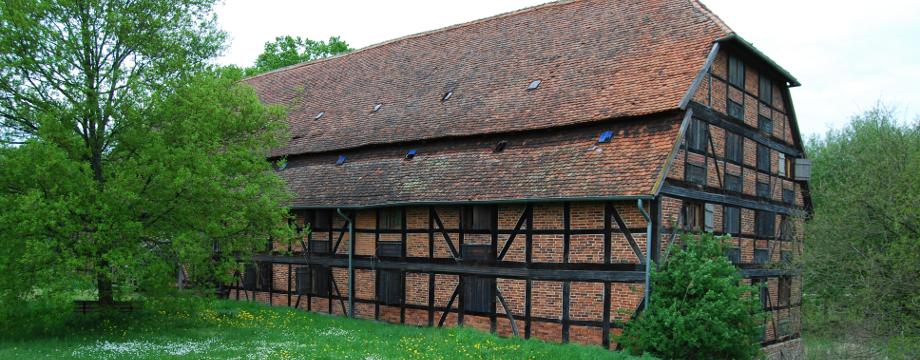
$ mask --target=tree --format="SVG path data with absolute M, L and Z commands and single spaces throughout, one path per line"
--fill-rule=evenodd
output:
M 671 255 L 667 262 L 651 274 L 651 305 L 635 319 L 627 323 L 625 330 L 618 340 L 624 348 L 636 354 L 650 353 L 658 357 L 669 359 L 743 359 L 756 357 L 760 349 L 757 318 L 760 311 L 759 303 L 752 294 L 758 294 L 753 287 L 743 285 L 738 271 L 723 254 L 722 243 L 725 238 L 713 236 L 710 232 L 697 235 L 684 234 L 681 239 L 685 246 Z
M 263 107 L 252 89 L 240 84 L 241 70 L 209 68 L 206 64 L 222 47 L 224 34 L 215 27 L 211 0 L 9 0 L 0 5 L 0 154 L 0 272 L 0 308 L 15 309 L 9 305 L 36 297 L 69 296 L 78 283 L 91 282 L 101 303 L 113 303 L 117 290 L 154 292 L 167 286 L 180 265 L 187 269 L 192 280 L 200 282 L 229 274 L 238 254 L 245 257 L 256 249 L 263 249 L 269 236 L 285 239 L 288 193 L 264 156 L 285 134 L 282 109 Z
M 246 70 L 247 75 L 253 75 L 300 63 L 345 53 L 352 51 L 346 42 L 335 36 L 329 38 L 328 42 L 311 40 L 306 38 L 287 36 L 276 37 L 275 41 L 265 43 L 263 53 L 258 56 L 253 67 Z
M 813 333 L 867 346 L 865 351 L 882 351 L 876 345 L 886 343 L 885 339 L 914 338 L 909 343 L 918 344 L 920 337 L 920 280 L 916 277 L 920 263 L 920 179 L 920 120 L 899 123 L 894 109 L 880 105 L 852 118 L 846 126 L 810 140 L 807 148 L 813 163 L 811 190 L 815 216 L 807 223 L 804 282 L 808 331 Z M 915 358 L 920 352 L 920 347 L 914 345 L 912 354 L 902 355 Z M 887 357 L 882 354 L 866 354 L 875 357 Z

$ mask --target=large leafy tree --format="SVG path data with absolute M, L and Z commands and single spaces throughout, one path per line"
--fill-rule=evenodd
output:
M 741 284 L 741 275 L 723 254 L 722 244 L 725 238 L 714 237 L 711 233 L 696 234 L 685 234 L 680 238 L 684 246 L 671 255 L 661 268 L 651 273 L 652 287 L 650 306 L 635 319 L 627 323 L 624 333 L 618 338 L 624 348 L 636 354 L 649 353 L 665 359 L 747 359 L 756 357 L 760 348 L 758 336 L 760 309 L 754 288 Z
M 288 36 L 278 36 L 274 41 L 265 43 L 263 52 L 257 58 L 253 67 L 247 69 L 247 75 L 253 75 L 292 65 L 353 51 L 346 42 L 335 36 L 330 37 L 328 41 L 319 41 L 298 37 Z
M 881 104 L 852 118 L 848 125 L 810 140 L 808 147 L 813 163 L 811 187 L 815 215 L 807 224 L 804 280 L 809 331 L 827 336 L 838 337 L 844 342 L 863 344 L 866 352 L 881 351 L 876 345 L 885 343 L 884 339 L 905 340 L 904 344 L 892 346 L 900 351 L 908 351 L 906 344 L 913 344 L 909 354 L 887 356 L 916 358 L 920 352 L 920 285 L 917 274 L 920 267 L 920 133 L 920 119 L 912 122 L 897 121 L 897 112 Z M 886 355 L 875 353 L 866 356 L 881 357 Z
M 101 303 L 112 303 L 119 291 L 153 291 L 166 288 L 181 266 L 193 282 L 205 283 L 232 272 L 236 257 L 264 247 L 269 237 L 284 238 L 287 192 L 264 155 L 284 135 L 283 110 L 262 106 L 252 89 L 240 84 L 241 70 L 208 68 L 207 62 L 222 49 L 224 35 L 217 27 L 211 10 L 214 0 L 6 0 L 0 7 L 0 209 L 0 308 L 14 309 L 10 304 L 36 297 L 70 296 L 76 283 L 93 283 Z

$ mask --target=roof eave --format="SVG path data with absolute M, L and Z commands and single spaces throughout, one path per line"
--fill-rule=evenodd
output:
M 789 85 L 789 87 L 796 87 L 801 86 L 801 83 L 790 73 L 758 49 L 752 44 L 736 33 L 733 33 L 725 37 L 715 40 L 719 43 L 730 43 L 734 45 L 739 46 L 755 55 L 765 62 L 769 66 L 785 78 Z
M 333 204 L 329 205 L 292 205 L 291 209 L 298 210 L 336 208 L 357 210 L 401 206 L 429 206 L 452 205 L 481 205 L 488 204 L 492 205 L 507 204 L 540 203 L 575 202 L 616 201 L 631 201 L 640 199 L 647 200 L 653 200 L 655 195 L 648 194 L 646 195 L 628 195 L 612 196 L 590 197 L 569 197 L 547 198 L 513 198 L 482 200 L 452 201 L 419 201 L 385 202 L 372 204 L 356 205 Z

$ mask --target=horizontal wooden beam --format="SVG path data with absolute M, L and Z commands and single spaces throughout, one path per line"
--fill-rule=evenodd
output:
M 447 263 L 415 262 L 391 260 L 376 260 L 369 258 L 358 258 L 353 260 L 353 267 L 362 269 L 397 270 L 412 272 L 430 272 L 459 275 L 468 275 L 491 276 L 506 278 L 557 281 L 568 281 L 601 282 L 605 281 L 638 283 L 644 281 L 644 270 L 603 270 L 539 268 L 516 266 L 512 264 L 493 265 L 472 263 Z M 314 264 L 327 266 L 344 267 L 348 265 L 347 257 L 321 256 L 301 257 L 289 256 L 253 255 L 253 260 L 283 264 L 306 265 Z
M 715 111 L 701 104 L 691 101 L 688 107 L 693 111 L 693 117 L 703 120 L 711 124 L 741 135 L 780 152 L 796 157 L 803 157 L 803 152 L 792 146 L 780 142 L 761 133 L 758 129 L 738 123 L 738 121 L 730 118 L 726 115 Z
M 674 183 L 669 180 L 662 188 L 661 194 L 678 198 L 698 200 L 707 202 L 737 206 L 752 209 L 761 210 L 796 216 L 806 216 L 806 211 L 762 201 L 756 201 L 747 199 L 737 196 L 709 192 L 682 187 Z

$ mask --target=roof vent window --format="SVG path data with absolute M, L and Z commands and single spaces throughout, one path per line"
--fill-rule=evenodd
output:
M 406 160 L 411 160 L 415 157 L 417 152 L 415 149 L 412 149 L 408 151 L 405 157 Z
M 496 153 L 502 152 L 506 147 L 507 145 L 507 141 L 503 140 L 501 141 L 499 141 L 493 149 L 493 152 Z
M 314 120 L 318 120 L 324 116 L 325 114 L 325 112 L 323 111 L 319 112 L 314 118 Z
M 613 131 L 609 130 L 608 130 L 601 133 L 598 139 L 598 143 L 606 143 L 610 142 L 613 136 Z
M 540 86 L 541 82 L 541 80 L 533 80 L 529 85 L 527 89 L 528 91 L 535 90 Z
M 339 155 L 337 162 L 336 160 L 336 165 L 341 165 L 345 163 L 346 161 L 346 156 L 344 155 Z
M 448 100 L 452 97 L 453 93 L 452 89 L 451 91 L 446 92 L 442 97 L 441 101 L 443 102 Z
M 380 103 L 379 103 L 375 105 L 372 110 L 372 113 L 376 113 L 377 112 L 382 108 L 382 104 Z

